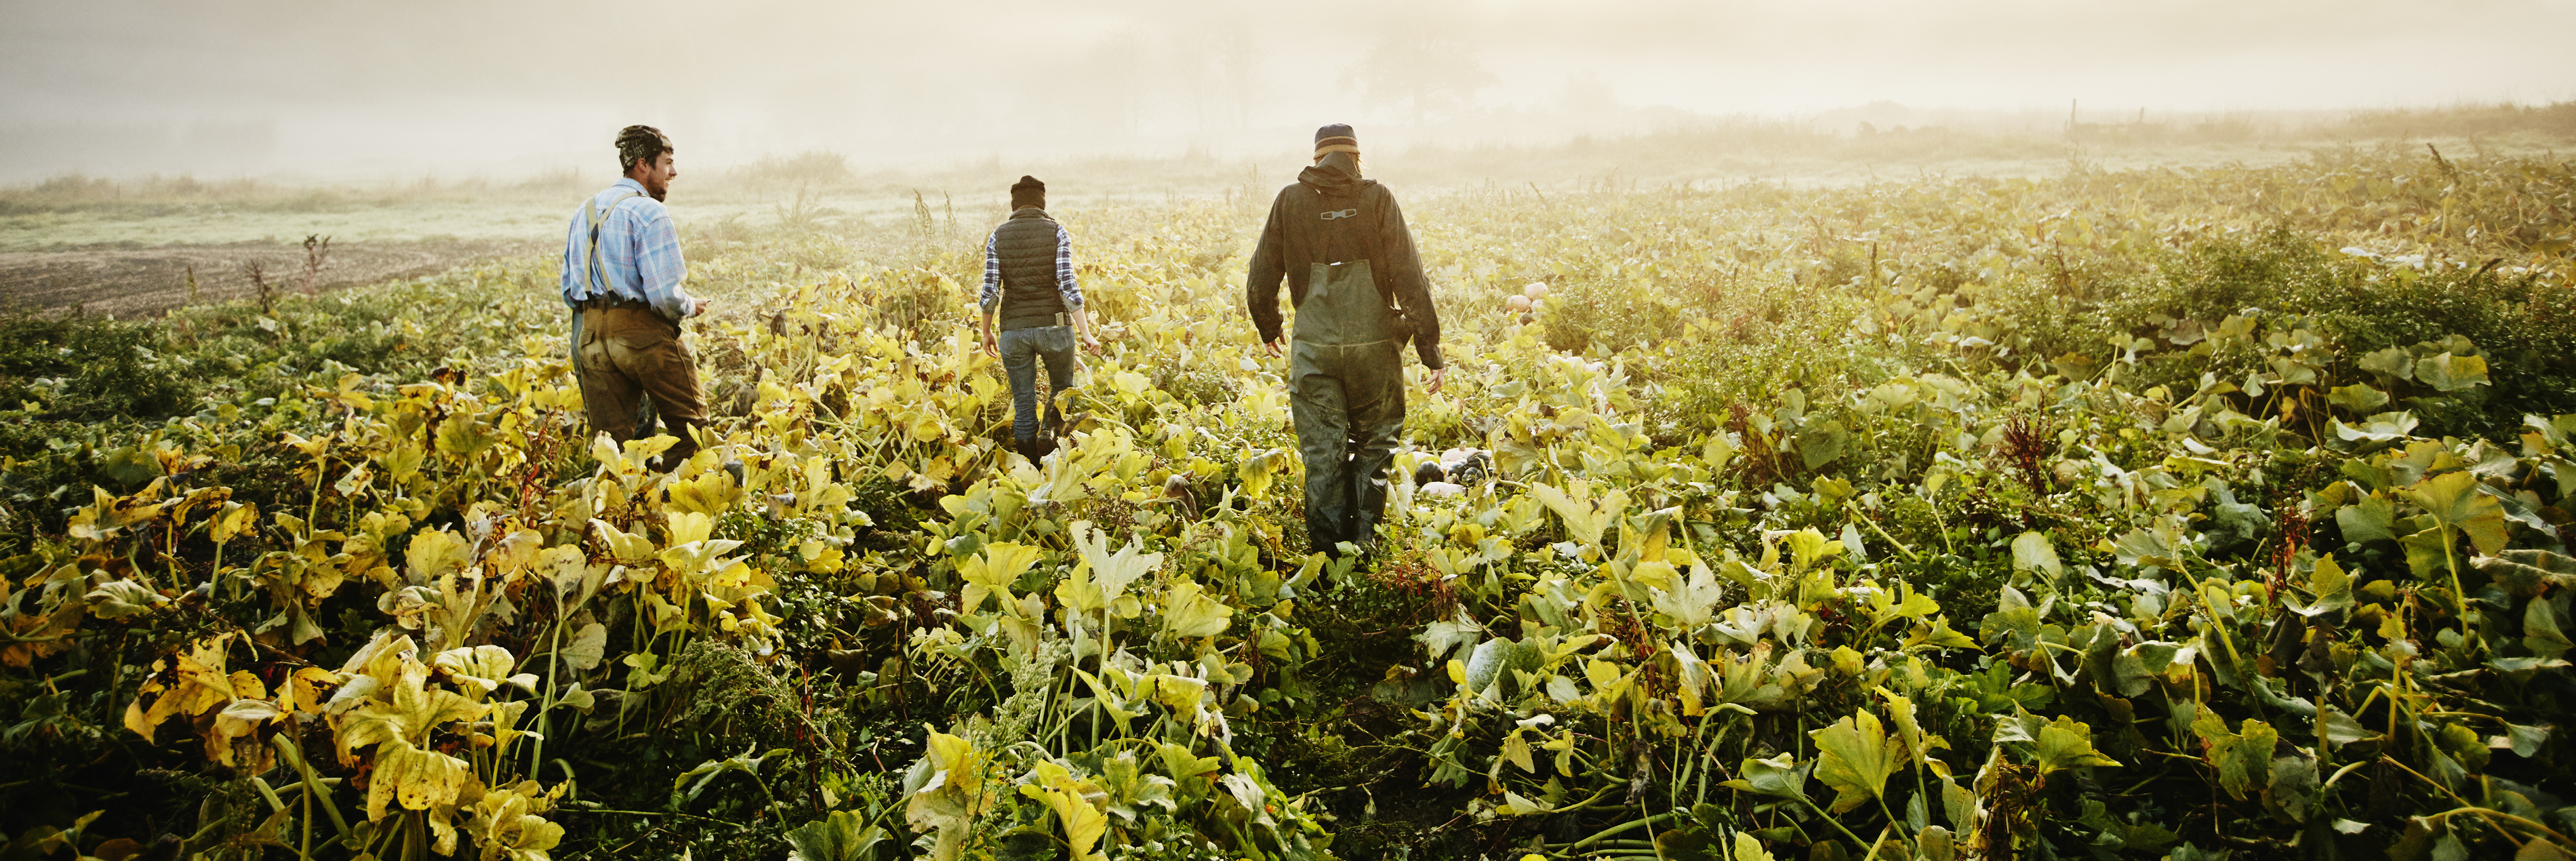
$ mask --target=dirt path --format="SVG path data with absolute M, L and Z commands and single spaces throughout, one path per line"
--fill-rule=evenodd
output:
M 307 254 L 301 246 L 275 243 L 237 243 L 216 245 L 170 245 L 146 248 L 110 247 L 39 251 L 0 252 L 0 308 L 65 309 L 79 307 L 86 311 L 127 317 L 154 314 L 182 305 L 256 298 L 257 292 L 245 266 L 256 262 L 272 290 L 303 290 Z M 545 253 L 545 248 L 531 243 L 448 240 L 419 242 L 355 242 L 332 245 L 312 287 L 318 291 L 425 275 L 494 258 Z M 197 287 L 192 297 L 187 281 L 192 268 Z

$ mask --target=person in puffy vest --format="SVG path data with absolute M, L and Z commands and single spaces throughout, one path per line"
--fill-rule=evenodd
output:
M 1249 267 L 1246 304 L 1270 357 L 1281 356 L 1282 318 L 1276 299 L 1284 277 L 1295 309 L 1288 378 L 1293 421 L 1306 471 L 1305 516 L 1312 550 L 1338 556 L 1345 542 L 1366 552 L 1374 547 L 1388 489 L 1387 472 L 1405 416 L 1403 349 L 1409 340 L 1428 371 L 1428 393 L 1439 393 L 1447 367 L 1439 349 L 1439 323 L 1410 232 L 1390 190 L 1360 176 L 1359 149 L 1351 127 L 1335 124 L 1317 131 L 1315 162 L 1277 196 Z
M 1074 388 L 1074 349 L 1077 335 L 1085 349 L 1097 353 L 1099 344 L 1092 334 L 1073 268 L 1069 233 L 1045 211 L 1045 185 L 1034 177 L 1024 176 L 1011 187 L 1012 214 L 991 235 L 985 247 L 985 272 L 980 298 L 983 349 L 1002 360 L 1013 395 L 1015 449 L 1034 460 L 1053 450 L 1054 429 L 1063 423 L 1058 399 L 1049 398 L 1045 426 L 1048 431 L 1042 439 L 1035 388 L 1037 365 L 1044 363 L 1051 395 L 1060 395 Z

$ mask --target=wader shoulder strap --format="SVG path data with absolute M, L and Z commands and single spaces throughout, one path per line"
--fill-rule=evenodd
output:
M 585 202 L 585 212 L 588 217 L 589 230 L 587 247 L 585 252 L 586 286 L 595 281 L 597 286 L 593 296 L 602 296 L 608 293 L 605 275 L 600 266 L 599 245 L 600 230 L 607 214 L 626 199 L 644 196 L 641 192 L 629 190 L 609 202 L 606 207 L 595 207 L 589 202 Z

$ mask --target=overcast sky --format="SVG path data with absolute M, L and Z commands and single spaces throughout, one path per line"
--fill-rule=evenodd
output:
M 2433 106 L 2472 101 L 2550 102 L 2576 98 L 2576 0 L 2123 0 L 1923 0 L 1532 2 L 1528 0 L 1231 2 L 1223 0 L 925 2 L 570 2 L 279 0 L 0 0 L 0 182 L 68 173 L 334 176 L 522 174 L 608 158 L 607 140 L 625 122 L 660 124 L 700 166 L 824 148 L 848 154 L 859 167 L 1092 153 L 1260 155 L 1297 152 L 1315 124 L 1351 121 L 1378 147 L 1474 136 L 1618 133 L 1688 114 L 1799 117 L 1886 100 L 1917 109 L 2065 111 L 2070 99 L 2107 116 L 2131 112 Z

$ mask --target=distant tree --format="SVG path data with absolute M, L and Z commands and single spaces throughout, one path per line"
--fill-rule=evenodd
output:
M 1498 83 L 1500 78 L 1482 68 L 1474 48 L 1456 39 L 1417 31 L 1390 35 L 1378 41 L 1345 76 L 1345 84 L 1361 86 L 1365 99 L 1380 106 L 1403 102 L 1418 124 L 1435 112 L 1462 109 L 1473 103 L 1477 91 Z

